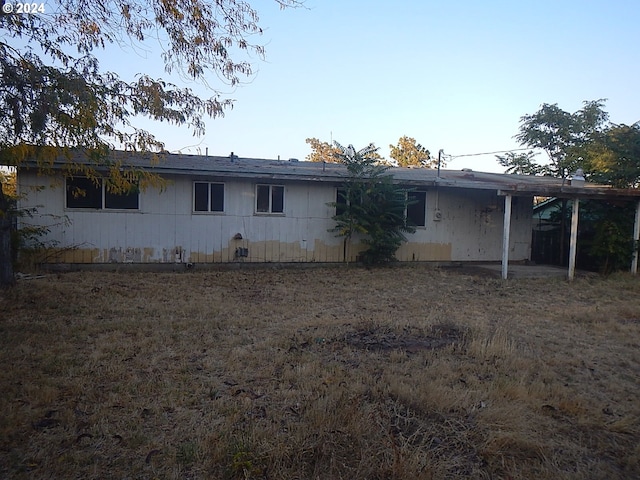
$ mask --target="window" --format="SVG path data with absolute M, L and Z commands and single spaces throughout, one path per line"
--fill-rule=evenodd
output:
M 121 193 L 117 193 L 109 192 L 101 178 L 96 182 L 90 178 L 82 177 L 66 178 L 66 208 L 93 209 L 126 209 L 135 210 L 139 209 L 139 192 L 137 188 L 129 192 Z
M 347 195 L 347 190 L 344 188 L 337 188 L 336 191 L 336 213 L 335 211 L 336 216 L 345 213 L 348 203 L 346 195 Z
M 256 213 L 284 213 L 284 186 L 268 185 L 256 185 Z
M 68 178 L 66 181 L 66 202 L 67 208 L 83 208 L 102 209 L 102 190 L 101 181 L 97 184 L 90 178 Z
M 105 209 L 128 209 L 137 210 L 139 207 L 139 190 L 136 188 L 129 192 L 123 193 L 114 193 L 110 192 L 105 187 Z
M 194 211 L 199 212 L 224 212 L 224 183 L 194 182 Z
M 426 192 L 412 191 L 408 193 L 408 204 L 406 214 L 407 224 L 414 226 L 422 227 L 426 226 Z

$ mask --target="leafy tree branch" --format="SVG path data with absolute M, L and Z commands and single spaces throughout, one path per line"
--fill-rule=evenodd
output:
M 368 248 L 361 254 L 364 264 L 380 264 L 395 260 L 395 252 L 406 239 L 405 233 L 415 233 L 415 228 L 407 224 L 405 217 L 408 202 L 407 190 L 394 183 L 393 176 L 387 173 L 389 166 L 381 163 L 376 155 L 378 149 L 372 144 L 357 152 L 351 144 L 346 148 L 335 142 L 340 162 L 346 165 L 349 175 L 343 186 L 339 191 L 340 201 L 332 204 L 337 210 L 334 220 L 337 224 L 331 231 L 345 238 L 346 258 L 349 258 L 349 250 L 352 238 L 357 235 Z
M 83 175 L 96 181 L 104 176 L 111 191 L 127 191 L 153 184 L 163 186 L 162 179 L 151 171 L 133 168 L 121 159 L 113 160 L 108 153 L 113 149 L 140 152 L 161 152 L 164 148 L 164 142 L 136 124 L 140 117 L 189 128 L 196 137 L 205 132 L 205 117 L 216 118 L 234 105 L 205 81 L 213 73 L 223 84 L 234 86 L 253 74 L 252 58 L 264 59 L 265 49 L 257 40 L 262 32 L 257 11 L 249 2 L 242 0 L 49 0 L 45 14 L 0 14 L 0 165 L 19 166 L 29 159 L 37 162 L 40 172 L 46 172 L 57 158 L 64 160 L 63 174 L 68 175 Z M 143 74 L 126 80 L 115 72 L 105 72 L 99 67 L 98 54 L 110 45 L 128 45 L 160 49 L 165 72 L 203 84 L 211 90 L 208 98 L 168 81 Z M 0 286 L 12 283 L 9 234 L 12 223 L 7 200 L 0 189 Z M 302 6 L 304 0 L 274 0 L 282 8 Z

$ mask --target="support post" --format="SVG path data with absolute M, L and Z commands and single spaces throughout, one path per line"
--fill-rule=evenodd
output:
M 507 194 L 505 197 L 504 222 L 503 220 L 503 234 L 502 257 L 502 279 L 506 280 L 508 277 L 508 257 L 509 259 L 510 229 L 511 214 L 512 196 Z
M 638 273 L 638 262 L 640 253 L 637 248 L 640 248 L 640 200 L 636 205 L 636 209 L 633 236 L 635 249 L 634 249 L 632 262 L 631 269 L 631 273 L 635 275 Z
M 570 281 L 574 279 L 575 275 L 575 270 L 577 247 L 577 233 L 578 229 L 579 207 L 579 199 L 574 197 L 572 204 L 572 214 L 571 225 L 570 240 L 569 263 L 568 278 Z

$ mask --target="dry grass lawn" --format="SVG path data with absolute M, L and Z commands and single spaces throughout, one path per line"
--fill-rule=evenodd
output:
M 69 273 L 22 281 L 12 290 L 0 293 L 0 477 L 11 479 L 77 478 L 84 479 L 627 479 L 640 477 L 640 279 L 625 274 L 606 278 L 501 280 L 419 265 L 368 270 L 359 268 L 253 269 L 175 273 Z

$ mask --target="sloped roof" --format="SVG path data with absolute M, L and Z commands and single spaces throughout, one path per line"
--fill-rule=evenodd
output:
M 117 151 L 112 153 L 111 160 L 135 167 L 150 168 L 160 174 L 246 178 L 267 181 L 302 181 L 340 183 L 349 175 L 346 168 L 343 164 L 299 161 L 246 158 L 161 153 L 157 154 L 134 154 L 127 152 Z M 495 190 L 502 194 L 529 196 L 552 196 L 564 198 L 578 197 L 583 198 L 640 198 L 640 189 L 615 189 L 608 186 L 585 183 L 580 186 L 570 185 L 569 181 L 551 177 L 479 172 L 468 170 L 441 170 L 422 168 L 393 167 L 388 170 L 400 184 L 416 187 L 433 187 L 490 190 Z M 72 160 L 81 161 L 79 154 Z M 59 164 L 65 163 L 67 159 L 60 159 Z

